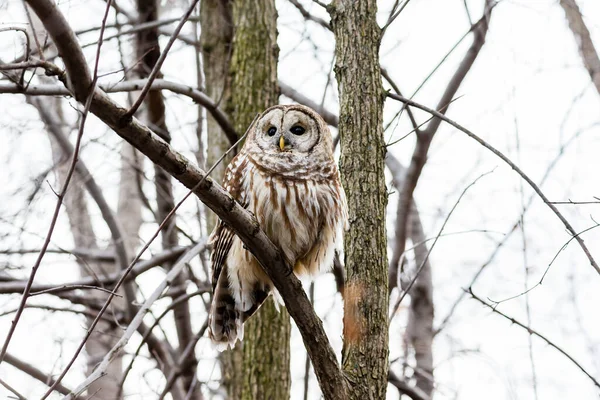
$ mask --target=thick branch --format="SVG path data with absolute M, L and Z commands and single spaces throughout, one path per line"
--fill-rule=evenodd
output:
M 103 92 L 98 89 L 94 94 L 91 107 L 91 111 L 118 134 L 147 156 L 155 163 L 162 167 L 180 182 L 190 189 L 227 224 L 232 228 L 261 264 L 281 295 L 290 314 L 294 319 L 300 331 L 322 386 L 321 389 L 327 399 L 342 399 L 345 381 L 326 335 L 321 321 L 316 315 L 304 290 L 300 281 L 295 277 L 277 249 L 261 229 L 253 215 L 236 202 L 227 192 L 197 167 L 137 120 L 124 118 L 126 110 L 115 103 Z M 82 52 L 72 31 L 62 15 L 50 0 L 28 0 L 52 37 L 64 59 L 68 76 L 77 77 L 70 80 L 75 87 L 76 98 L 80 101 L 85 99 L 84 94 L 90 83 L 89 72 Z

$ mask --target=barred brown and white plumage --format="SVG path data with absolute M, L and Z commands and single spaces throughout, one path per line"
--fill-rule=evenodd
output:
M 332 266 L 335 249 L 341 249 L 342 237 L 348 219 L 346 200 L 333 154 L 331 133 L 322 118 L 310 108 L 299 105 L 273 106 L 263 112 L 250 130 L 244 146 L 228 166 L 224 180 L 224 188 L 243 206 L 252 212 L 267 235 L 280 250 L 297 275 L 313 275 Z M 261 305 L 274 290 L 273 284 L 252 255 L 228 226 L 219 220 L 211 236 L 213 251 L 211 256 L 213 297 L 209 318 L 209 337 L 223 349 L 243 338 L 243 324 Z

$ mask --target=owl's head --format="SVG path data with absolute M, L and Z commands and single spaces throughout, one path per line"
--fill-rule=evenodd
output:
M 332 139 L 328 128 L 322 119 L 314 110 L 302 105 L 278 105 L 265 110 L 258 119 L 247 140 L 258 147 L 263 154 L 275 156 L 288 156 L 292 155 L 307 156 L 324 151 L 330 155 L 332 146 Z M 259 150 L 254 147 L 254 151 Z

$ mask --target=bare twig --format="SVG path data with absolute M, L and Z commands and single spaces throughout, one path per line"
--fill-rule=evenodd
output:
M 182 375 L 182 373 L 188 363 L 189 364 L 192 360 L 192 356 L 196 345 L 201 337 L 203 337 L 205 332 L 208 327 L 208 321 L 205 322 L 197 333 L 194 337 L 187 345 L 177 361 L 178 368 L 172 371 L 170 375 L 167 377 L 167 381 L 159 398 L 159 400 L 163 400 L 166 395 L 167 394 L 178 377 Z
M 178 94 L 184 95 L 206 108 L 224 132 L 232 145 L 237 141 L 239 136 L 229 121 L 225 113 L 219 108 L 217 104 L 204 93 L 190 86 L 170 81 L 159 79 L 152 81 L 151 90 L 168 90 Z M 31 85 L 25 88 L 19 86 L 15 84 L 0 82 L 0 93 L 21 93 L 29 95 L 44 96 L 55 96 L 59 95 L 70 96 L 71 94 L 69 90 L 62 86 L 45 84 L 37 85 Z M 148 79 L 140 79 L 138 80 L 130 80 L 113 84 L 106 84 L 100 85 L 101 89 L 108 93 L 127 92 L 138 91 L 148 83 Z M 49 63 L 45 63 L 43 68 L 47 68 Z
M 183 26 L 187 21 L 199 0 L 193 0 L 191 5 L 182 17 L 179 23 L 152 70 L 148 77 L 148 81 L 143 88 L 137 100 L 123 116 L 124 120 L 130 119 L 136 112 L 141 105 L 145 97 L 151 88 L 152 83 L 159 73 L 163 63 Z
M 504 161 L 507 164 L 525 180 L 528 184 L 560 220 L 567 229 L 577 241 L 594 269 L 600 274 L 600 268 L 591 254 L 584 242 L 572 226 L 554 205 L 550 203 L 548 199 L 538 186 L 515 164 L 505 155 L 469 130 L 445 116 L 441 113 L 413 101 L 391 93 L 387 93 L 389 97 L 402 102 L 405 102 L 433 115 L 463 132 Z
M 394 373 L 390 370 L 388 374 L 388 382 L 397 388 L 400 393 L 409 396 L 413 400 L 432 400 L 428 395 L 421 390 L 409 384 L 400 378 Z
M 406 288 L 402 292 L 393 308 L 392 313 L 389 319 L 390 324 L 393 318 L 396 313 L 402 301 L 410 291 L 420 274 L 426 264 L 428 259 L 444 229 L 451 216 L 468 190 L 480 180 L 480 179 L 493 172 L 494 171 L 489 171 L 479 176 L 464 189 L 451 209 L 445 219 L 426 255 L 417 269 L 414 276 Z
M 468 286 L 472 287 L 484 271 L 493 261 L 497 255 L 519 226 L 521 220 L 531 205 L 536 195 L 532 194 L 529 198 L 526 205 L 518 219 L 504 237 L 497 245 L 495 249 L 489 257 L 486 262 L 482 264 L 471 280 Z M 586 130 L 580 130 L 567 140 L 560 148 L 557 155 L 549 165 L 540 181 L 540 187 L 551 175 L 551 173 L 558 162 L 565 153 L 568 146 L 575 142 L 575 140 Z M 458 306 L 467 295 L 463 290 L 458 297 L 453 303 L 449 311 L 433 334 L 437 335 L 445 327 L 454 314 Z
M 17 358 L 9 353 L 7 353 L 5 357 L 5 361 L 9 364 L 30 376 L 43 383 L 47 385 L 51 385 L 55 383 L 55 380 L 49 375 L 44 373 L 32 365 Z M 56 391 L 62 394 L 68 394 L 70 391 L 70 389 L 61 384 L 55 386 Z
M 150 259 L 137 262 L 131 272 L 126 279 L 127 281 L 132 280 L 152 268 L 162 264 L 167 261 L 172 260 L 178 257 L 186 251 L 186 247 L 179 247 L 179 248 L 168 250 L 160 253 Z M 85 285 L 90 286 L 96 284 L 109 286 L 115 283 L 122 274 L 118 272 L 101 278 L 97 278 L 92 276 L 83 278 L 77 281 L 59 285 L 68 287 Z M 0 282 L 0 294 L 23 292 L 26 286 L 26 282 L 22 281 L 16 281 L 12 282 Z M 42 291 L 52 289 L 56 289 L 58 285 L 54 284 L 35 284 L 29 289 L 32 291 Z
M 326 21 L 322 19 L 311 14 L 299 1 L 295 0 L 289 0 L 298 10 L 304 18 L 305 20 L 312 21 L 316 23 L 326 29 L 331 31 L 331 25 Z
M 14 394 L 19 400 L 27 400 L 24 396 L 20 394 L 17 390 L 10 386 L 10 385 L 0 378 L 0 385 L 4 386 L 7 390 Z
M 439 128 L 441 120 L 433 119 L 417 138 L 417 142 L 412 157 L 411 163 L 408 167 L 404 184 L 400 196 L 399 210 L 397 214 L 398 220 L 396 234 L 397 254 L 403 254 L 406 243 L 407 222 L 412 198 L 423 169 L 427 160 L 427 154 L 433 139 Z M 441 115 L 445 114 L 452 99 L 470 70 L 484 45 L 489 25 L 489 19 L 492 9 L 491 0 L 485 0 L 485 8 L 484 15 L 473 31 L 474 37 L 473 42 L 451 79 L 438 103 L 437 108 Z M 396 284 L 399 266 L 397 262 L 390 266 L 389 277 L 389 287 L 390 293 Z M 389 97 L 399 96 L 389 93 Z M 409 106 L 410 103 L 403 103 Z
M 474 299 L 489 308 L 495 313 L 501 316 L 515 324 L 525 329 L 528 333 L 537 337 L 541 339 L 549 345 L 554 348 L 566 357 L 590 379 L 596 387 L 600 388 L 600 382 L 595 378 L 584 368 L 574 358 L 543 335 L 534 330 L 530 327 L 507 315 L 501 312 L 494 306 L 488 303 L 484 300 L 474 294 L 471 288 L 466 290 L 472 297 Z
M 403 4 L 398 9 L 398 1 L 396 1 L 391 11 L 387 21 L 383 27 L 382 28 L 382 35 L 384 34 L 387 29 L 393 22 L 401 13 L 411 0 L 404 0 Z
M 144 303 L 119 340 L 87 378 L 63 399 L 68 400 L 74 399 L 74 395 L 82 393 L 89 385 L 101 376 L 112 361 L 118 356 L 142 322 L 144 317 L 150 308 L 163 292 L 171 283 L 189 262 L 205 248 L 207 242 L 203 241 L 198 243 L 177 261 L 161 283 L 157 287 Z

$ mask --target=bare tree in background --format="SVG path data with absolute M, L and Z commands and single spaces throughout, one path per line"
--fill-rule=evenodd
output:
M 528 334 L 534 393 L 541 389 L 543 380 L 537 379 L 533 347 L 538 339 L 575 369 L 591 385 L 600 387 L 593 371 L 547 335 L 533 328 L 529 313 L 526 324 L 499 309 L 472 288 L 490 260 L 472 277 L 457 277 L 465 290 L 436 324 L 434 308 L 439 317 L 437 273 L 448 266 L 444 257 L 430 257 L 450 216 L 471 184 L 458 183 L 461 195 L 448 213 L 447 199 L 439 200 L 439 211 L 423 200 L 433 184 L 422 177 L 424 171 L 437 170 L 437 139 L 447 126 L 473 139 L 503 165 L 508 165 L 542 202 L 569 233 L 569 238 L 596 271 L 600 270 L 582 238 L 598 224 L 576 231 L 569 222 L 578 216 L 559 211 L 540 188 L 555 164 L 538 183 L 507 155 L 448 116 L 466 79 L 478 69 L 495 8 L 504 4 L 479 0 L 481 14 L 473 19 L 472 1 L 459 5 L 466 16 L 465 33 L 410 96 L 404 97 L 400 82 L 409 81 L 407 64 L 386 66 L 383 43 L 410 13 L 414 2 L 404 1 L 273 1 L 210 0 L 182 2 L 137 1 L 133 3 L 111 0 L 80 4 L 47 0 L 29 0 L 28 25 L 0 26 L 0 34 L 16 38 L 8 51 L 0 47 L 0 100 L 24 101 L 37 112 L 20 119 L 39 122 L 50 140 L 47 164 L 39 182 L 23 183 L 21 191 L 32 190 L 29 197 L 18 194 L 0 214 L 1 234 L 0 295 L 7 305 L 0 308 L 0 323 L 9 328 L 0 339 L 0 387 L 18 398 L 51 397 L 113 399 L 131 397 L 184 400 L 205 398 L 260 399 L 301 398 L 291 385 L 304 386 L 303 398 L 357 399 L 458 397 L 435 372 L 445 361 L 433 348 L 450 327 L 461 300 L 471 297 Z M 252 217 L 220 187 L 225 167 L 236 151 L 231 149 L 257 113 L 274 104 L 291 100 L 311 106 L 339 133 L 340 169 L 350 208 L 350 228 L 345 239 L 344 258 L 335 267 L 337 288 L 343 299 L 343 312 L 332 301 L 331 312 L 322 312 L 335 289 L 318 283 L 313 307 L 301 285 Z M 287 306 L 278 314 L 270 300 L 246 323 L 244 343 L 218 356 L 205 336 L 210 276 L 206 240 L 218 216 L 231 227 L 262 264 Z M 49 322 L 73 314 L 71 334 L 56 339 L 69 345 L 41 355 L 39 364 L 16 344 L 30 324 L 35 309 Z M 579 7 L 573 0 L 560 0 L 586 68 L 596 88 L 600 62 Z M 435 110 L 411 100 L 435 73 L 460 50 L 464 38 L 472 40 L 445 83 L 434 89 Z M 289 366 L 300 343 L 290 343 L 292 316 L 307 352 L 296 359 L 310 359 L 318 385 L 313 384 L 310 366 Z M 311 52 L 323 63 L 317 92 L 313 80 L 293 80 L 307 71 Z M 385 139 L 399 121 L 414 133 L 410 139 L 394 144 Z M 522 200 L 521 216 L 490 256 L 491 261 L 524 219 L 529 203 Z M 31 223 L 30 210 L 46 224 L 46 210 L 57 206 L 48 232 Z M 54 263 L 78 266 L 78 278 L 54 274 Z M 4 377 L 4 369 L 23 371 L 33 393 L 18 379 Z M 282 31 L 299 40 L 282 43 Z M 595 354 L 594 339 L 587 339 L 590 354 Z M 387 205 L 392 188 L 398 200 Z M 288 57 L 297 57 L 297 65 L 285 64 Z M 389 331 L 391 324 L 401 325 L 401 332 Z M 69 221 L 63 224 L 60 211 L 63 207 Z M 557 148 L 560 158 L 570 141 Z M 11 12 L 22 5 L 8 1 Z M 443 220 L 437 235 L 431 228 Z M 15 177 L 27 176 L 15 168 Z

